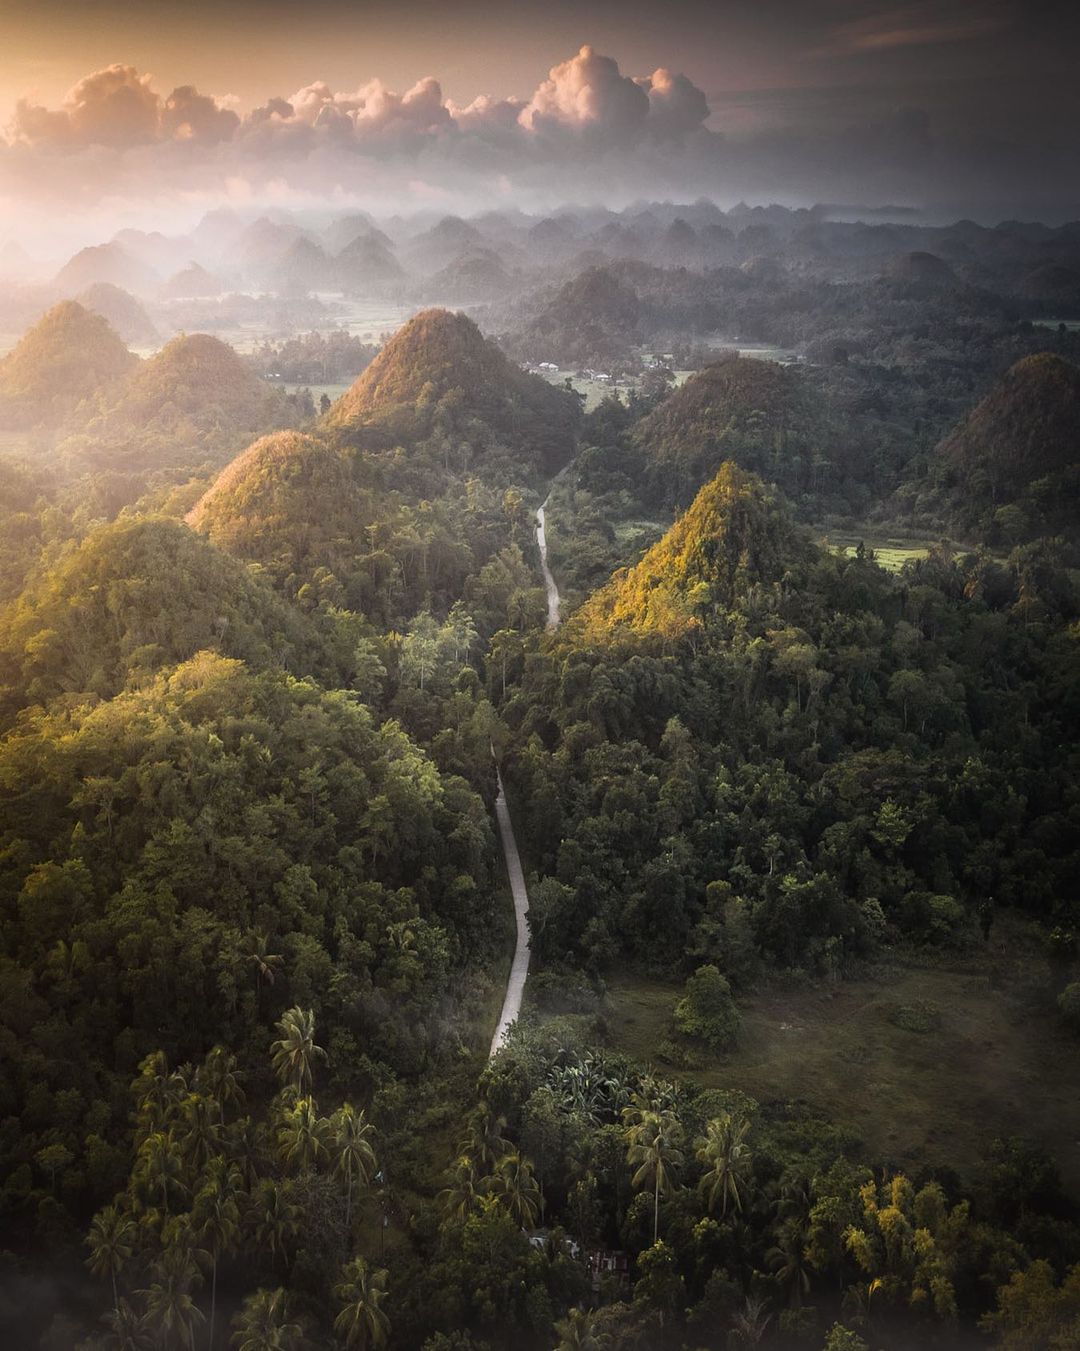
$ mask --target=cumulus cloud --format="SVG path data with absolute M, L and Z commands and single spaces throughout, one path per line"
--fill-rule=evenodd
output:
M 702 127 L 710 112 L 705 94 L 684 75 L 675 74 L 664 68 L 659 68 L 640 82 L 648 94 L 649 104 L 648 126 L 651 135 L 658 139 L 679 140 Z
M 218 104 L 212 97 L 201 94 L 191 85 L 177 87 L 165 101 L 160 114 L 161 133 L 168 138 L 210 145 L 229 140 L 233 137 L 240 125 L 240 118 L 235 112 Z
M 548 79 L 541 83 L 519 115 L 519 124 L 528 132 L 548 138 L 561 134 L 579 135 L 603 145 L 631 144 L 641 136 L 650 110 L 648 95 L 633 78 L 622 75 L 615 59 L 599 54 L 587 44 L 575 56 L 551 69 Z

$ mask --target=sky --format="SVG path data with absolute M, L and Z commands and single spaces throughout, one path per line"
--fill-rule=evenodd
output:
M 344 0 L 116 3 L 112 0 L 0 0 L 0 237 L 64 228 L 60 212 L 94 223 L 155 224 L 194 217 L 212 205 L 359 205 L 388 212 L 430 207 L 466 212 L 504 204 L 543 211 L 574 200 L 612 204 L 645 198 L 915 206 L 938 218 L 1079 218 L 1080 7 L 1051 0 L 919 0 L 896 4 L 849 0 L 666 0 L 662 3 L 395 0 L 393 5 Z

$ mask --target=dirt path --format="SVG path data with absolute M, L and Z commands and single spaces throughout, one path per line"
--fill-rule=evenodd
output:
M 492 1039 L 489 1058 L 493 1057 L 504 1044 L 509 1026 L 519 1017 L 530 960 L 529 934 L 527 917 L 529 902 L 515 836 L 501 777 L 497 769 L 498 787 L 496 814 L 500 837 L 514 904 L 516 923 L 516 945 L 503 1005 L 498 1024 Z M 547 597 L 548 612 L 547 627 L 549 631 L 557 628 L 560 620 L 560 599 L 558 589 L 548 564 L 545 528 L 545 509 L 550 496 L 536 513 L 536 533 Z

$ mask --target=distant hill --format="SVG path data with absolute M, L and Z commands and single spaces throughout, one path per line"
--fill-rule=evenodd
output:
M 225 289 L 224 283 L 196 262 L 191 262 L 187 267 L 171 276 L 161 289 L 162 299 L 179 299 L 212 298 L 221 295 Z
M 117 522 L 95 531 L 0 614 L 0 685 L 20 685 L 29 700 L 41 700 L 70 691 L 91 691 L 107 698 L 123 686 L 130 674 L 183 660 L 209 646 L 259 667 L 283 667 L 298 672 L 318 670 L 323 656 L 304 618 L 241 565 L 177 522 L 159 517 Z
M 532 318 L 509 336 L 508 343 L 514 354 L 524 360 L 550 360 L 567 367 L 592 366 L 603 368 L 624 362 L 640 338 L 641 305 L 636 291 L 607 268 L 593 266 L 565 284 Z
M 891 261 L 887 274 L 894 282 L 921 285 L 950 285 L 956 283 L 956 275 L 950 264 L 941 257 L 926 251 L 911 251 L 898 256 Z
M 399 283 L 405 278 L 405 272 L 384 239 L 371 234 L 359 234 L 343 247 L 332 263 L 334 277 L 336 284 L 346 291 L 363 291 Z
M 700 628 L 714 612 L 728 610 L 752 585 L 778 582 L 794 563 L 809 556 L 810 546 L 792 523 L 789 514 L 757 477 L 728 462 L 699 492 L 688 510 L 634 567 L 621 569 L 568 620 L 563 635 L 568 642 L 600 643 L 623 639 L 657 639 L 669 644 Z
M 75 294 L 95 283 L 108 283 L 138 294 L 150 294 L 157 288 L 160 278 L 154 270 L 116 242 L 87 247 L 79 251 L 63 266 L 54 279 L 54 285 L 69 294 Z
M 314 437 L 286 431 L 261 438 L 230 463 L 188 516 L 188 523 L 230 554 L 263 564 L 281 583 L 292 574 L 302 574 L 315 561 L 340 571 L 340 559 L 357 555 L 365 523 L 371 518 L 370 496 L 358 488 L 349 458 Z
M 482 250 L 464 256 L 433 275 L 425 284 L 425 292 L 446 302 L 465 303 L 496 299 L 508 291 L 513 283 L 498 255 L 490 250 Z
M 983 400 L 938 444 L 937 453 L 946 501 L 955 520 L 984 536 L 1006 539 L 1077 526 L 1080 503 L 1080 368 L 1053 354 L 1043 353 L 1020 360 L 999 380 Z
M 124 343 L 139 346 L 152 346 L 158 343 L 159 335 L 142 304 L 131 294 L 119 287 L 107 282 L 98 282 L 86 288 L 76 298 L 83 307 L 104 317 Z
M 0 362 L 0 426 L 19 428 L 56 425 L 86 398 L 116 382 L 138 365 L 136 360 L 104 318 L 73 301 L 64 301 L 52 308 Z
M 792 486 L 795 475 L 784 472 L 810 448 L 815 420 L 814 403 L 798 371 L 770 361 L 732 357 L 703 368 L 672 393 L 637 426 L 634 440 L 644 453 L 652 494 L 668 505 L 684 505 L 725 460 L 732 460 L 770 479 Z
M 324 417 L 324 427 L 369 450 L 412 445 L 440 431 L 468 441 L 483 452 L 493 436 L 527 466 L 549 473 L 561 467 L 570 458 L 579 410 L 574 396 L 522 371 L 464 315 L 431 308 L 413 317 L 386 345 L 373 362 Z
M 205 333 L 177 337 L 131 373 L 127 380 L 79 409 L 70 426 L 71 436 L 64 449 L 84 454 L 97 466 L 130 467 L 159 467 L 189 464 L 206 459 L 222 460 L 259 434 L 295 422 L 297 414 L 280 391 L 267 386 L 227 344 Z

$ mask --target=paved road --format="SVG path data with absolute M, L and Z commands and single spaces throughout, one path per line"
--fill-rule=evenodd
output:
M 509 1027 L 519 1016 L 530 959 L 529 935 L 527 918 L 529 902 L 515 836 L 501 777 L 497 769 L 498 791 L 496 803 L 496 816 L 514 904 L 516 923 L 516 945 L 502 1010 L 491 1044 L 489 1058 L 493 1057 L 504 1044 Z M 554 631 L 560 619 L 560 598 L 556 583 L 548 565 L 545 525 L 546 500 L 536 513 L 536 533 L 547 596 L 548 611 L 547 628 Z

